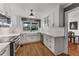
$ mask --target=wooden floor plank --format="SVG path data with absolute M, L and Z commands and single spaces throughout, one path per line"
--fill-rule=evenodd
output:
M 69 41 L 69 55 L 72 56 L 79 56 L 79 44 L 70 43 Z
M 53 53 L 52 53 L 40 42 L 36 43 L 30 44 L 32 43 L 24 45 L 21 47 L 19 49 L 16 54 L 18 56 L 53 56 Z

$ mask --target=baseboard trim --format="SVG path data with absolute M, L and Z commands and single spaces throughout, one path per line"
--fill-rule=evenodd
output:
M 21 46 L 31 44 L 33 44 L 41 42 L 42 41 L 36 41 L 34 42 L 30 42 L 22 44 L 20 44 Z
M 41 41 L 42 44 L 54 55 L 52 56 L 56 56 L 45 44 Z
M 55 56 L 69 56 L 69 54 L 68 54 L 63 53 L 56 55 L 44 44 L 41 40 L 41 42 L 51 53 Z
M 56 56 L 69 56 L 69 54 L 62 53 L 58 55 Z

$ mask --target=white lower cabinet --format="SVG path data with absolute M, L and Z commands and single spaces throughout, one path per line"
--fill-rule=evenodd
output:
M 58 38 L 47 35 L 43 35 L 43 43 L 44 43 L 47 48 L 48 46 L 48 49 L 52 51 L 55 55 L 59 55 L 59 54 L 63 53 L 64 49 L 64 42 L 63 44 L 64 38 L 62 37 L 56 37 Z
M 22 34 L 22 39 L 21 37 L 20 43 L 23 44 L 27 43 L 40 41 L 40 34 Z
M 10 45 L 9 45 L 4 48 L 6 49 L 4 49 L 0 52 L 0 56 L 10 56 Z
M 43 37 L 43 42 L 47 48 L 48 47 L 53 53 L 54 51 L 54 40 L 51 36 L 45 35 Z

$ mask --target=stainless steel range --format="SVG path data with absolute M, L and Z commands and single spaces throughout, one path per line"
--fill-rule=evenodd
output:
M 10 54 L 11 56 L 15 56 L 18 49 L 19 49 L 20 45 L 20 36 L 21 35 L 12 37 L 12 39 L 10 45 Z

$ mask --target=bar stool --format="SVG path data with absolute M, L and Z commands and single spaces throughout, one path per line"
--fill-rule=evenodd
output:
M 69 37 L 71 44 L 73 40 L 74 45 L 75 43 L 75 36 L 74 32 L 70 31 L 69 33 L 68 31 L 68 39 Z
M 79 43 L 79 36 L 78 38 L 78 45 Z

